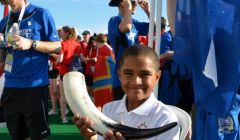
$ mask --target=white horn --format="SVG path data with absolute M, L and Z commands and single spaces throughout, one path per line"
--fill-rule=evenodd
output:
M 85 82 L 85 78 L 83 74 L 79 72 L 68 72 L 70 73 L 65 74 L 63 78 L 63 83 L 64 93 L 66 97 L 66 99 L 70 107 L 70 108 L 74 114 L 80 113 L 82 117 L 83 116 L 86 116 L 91 120 L 93 121 L 93 126 L 92 124 L 91 128 L 97 131 L 101 135 L 105 134 L 108 130 L 112 130 L 114 132 L 119 132 L 127 139 L 133 139 L 146 138 L 154 136 L 164 132 L 172 128 L 178 124 L 176 123 L 177 122 L 171 123 L 162 127 L 149 129 L 139 129 L 130 127 L 123 125 L 122 125 L 112 120 L 106 116 L 100 111 L 99 111 L 93 103 L 89 96 L 87 91 Z

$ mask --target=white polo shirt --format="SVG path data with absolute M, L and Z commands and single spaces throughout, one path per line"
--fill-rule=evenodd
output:
M 132 127 L 142 129 L 154 128 L 162 126 L 168 124 L 172 122 L 177 122 L 177 118 L 173 112 L 165 105 L 161 102 L 156 99 L 154 95 L 154 93 L 152 93 L 150 97 L 141 105 L 137 108 L 129 112 L 127 111 L 126 104 L 126 95 L 124 96 L 122 100 L 114 101 L 104 105 L 103 109 L 103 113 L 107 116 L 113 120 L 117 122 L 123 122 L 125 126 L 126 125 Z M 178 127 L 175 127 L 170 130 L 166 132 L 151 138 L 147 139 L 148 140 L 179 140 L 179 131 Z M 102 140 L 103 138 L 104 137 L 98 136 L 98 140 Z

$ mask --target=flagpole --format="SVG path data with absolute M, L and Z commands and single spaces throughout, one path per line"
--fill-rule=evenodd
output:
M 152 48 L 153 48 L 153 39 L 154 33 L 155 19 L 155 1 L 157 0 L 151 0 L 150 3 L 150 20 L 149 27 L 148 42 L 148 46 Z
M 156 20 L 156 40 L 155 38 L 156 42 L 155 50 L 158 55 L 159 56 L 160 56 L 160 52 L 161 38 L 161 24 L 162 10 L 162 0 L 157 0 L 157 12 L 156 17 L 157 15 Z

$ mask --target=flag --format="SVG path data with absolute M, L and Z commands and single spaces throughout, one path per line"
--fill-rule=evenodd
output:
M 238 9 L 235 5 L 224 2 L 221 0 L 214 0 L 210 1 L 206 0 L 197 0 L 193 1 L 189 0 L 183 0 L 177 2 L 176 25 L 175 45 L 174 50 L 175 51 L 174 60 L 175 65 L 172 69 L 173 72 L 185 77 L 193 78 L 195 97 L 195 101 L 201 104 L 203 108 L 211 112 L 222 115 L 228 113 L 234 96 L 240 84 L 240 32 L 239 34 L 240 25 L 238 19 L 240 16 Z M 215 100 L 222 98 L 213 107 L 209 107 L 206 103 L 207 98 L 211 104 L 212 97 Z M 216 97 L 221 94 L 218 98 L 214 97 L 216 93 Z M 219 107 L 224 106 L 224 109 Z M 227 96 L 227 98 L 223 97 Z
M 114 72 L 115 65 L 115 61 L 113 57 L 111 56 L 101 56 L 101 58 L 98 58 L 98 61 L 95 66 L 96 71 L 94 72 L 93 77 L 93 91 L 94 103 L 98 108 L 99 106 L 101 107 L 106 103 L 107 103 L 113 100 L 113 94 L 112 89 L 113 83 L 112 76 Z
M 197 106 L 195 128 L 192 140 L 200 139 L 198 140 L 212 139 L 216 140 L 229 139 L 239 139 L 239 134 L 238 115 L 240 110 L 239 103 L 240 103 L 239 96 L 237 92 L 240 84 L 240 19 L 240 2 L 236 0 L 178 0 L 176 10 L 176 30 L 174 52 L 174 62 L 172 70 L 177 75 L 184 77 L 192 78 L 194 91 L 195 102 Z M 224 125 L 225 122 L 230 123 Z

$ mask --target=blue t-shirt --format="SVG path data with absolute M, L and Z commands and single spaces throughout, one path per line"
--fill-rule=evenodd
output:
M 14 51 L 10 48 L 11 49 L 7 49 L 7 53 L 11 53 L 13 56 L 12 68 L 11 72 L 5 71 L 5 87 L 18 88 L 24 88 L 33 87 L 44 86 L 49 84 L 48 77 L 48 54 L 39 52 L 31 49 L 27 50 L 18 50 Z M 49 41 L 58 41 L 59 39 L 55 24 L 51 15 L 48 10 L 29 4 L 25 10 L 24 16 L 20 24 L 20 35 L 27 38 L 34 40 Z M 0 32 L 5 34 L 6 24 L 8 20 L 8 16 L 7 15 L 0 23 Z M 16 13 L 10 13 L 11 17 L 18 19 L 20 12 Z
M 120 16 L 115 16 L 110 19 L 108 25 L 108 35 L 110 43 L 114 51 L 115 56 L 116 60 L 116 64 L 117 64 L 115 68 L 115 73 L 113 77 L 113 87 L 117 87 L 120 86 L 120 82 L 117 74 L 118 62 L 125 48 L 126 48 L 139 43 L 138 36 L 141 35 L 147 35 L 148 31 L 149 24 L 145 22 L 139 22 L 138 20 L 132 19 L 132 27 L 129 33 L 121 33 L 119 30 L 119 25 L 122 19 L 122 17 Z
M 167 52 L 168 51 L 173 51 L 173 37 L 171 32 L 169 31 L 168 31 L 164 33 L 161 38 L 161 41 L 160 54 L 163 54 Z

